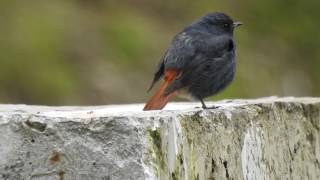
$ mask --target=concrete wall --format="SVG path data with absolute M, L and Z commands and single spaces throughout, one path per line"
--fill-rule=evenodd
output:
M 0 105 L 0 179 L 21 180 L 121 180 L 130 179 L 134 180 L 155 179 L 171 180 L 184 179 L 194 180 L 246 179 L 250 180 L 261 179 L 320 179 L 320 98 L 270 98 L 251 100 L 232 100 L 216 102 L 217 109 L 203 110 L 197 107 L 199 103 L 172 103 L 162 111 L 153 111 L 145 112 L 141 111 L 143 105 L 101 106 L 93 107 L 55 107 L 12 105 Z

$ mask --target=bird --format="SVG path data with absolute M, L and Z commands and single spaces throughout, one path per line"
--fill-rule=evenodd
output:
M 147 102 L 144 107 L 143 111 L 154 110 L 162 110 L 168 102 L 175 96 L 179 96 L 186 97 L 192 100 L 200 101 L 203 109 L 208 109 L 204 101 L 204 98 L 217 94 L 228 86 L 232 81 L 235 75 L 236 59 L 236 48 L 234 38 L 234 29 L 243 24 L 240 22 L 235 22 L 227 14 L 220 12 L 211 12 L 199 18 L 189 25 L 182 29 L 182 31 L 175 35 L 156 68 L 152 82 L 148 90 L 148 93 L 162 77 L 163 81 L 153 96 Z

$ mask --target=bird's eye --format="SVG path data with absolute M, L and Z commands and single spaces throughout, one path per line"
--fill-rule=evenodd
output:
M 228 28 L 230 25 L 227 23 L 225 23 L 224 26 L 226 28 Z

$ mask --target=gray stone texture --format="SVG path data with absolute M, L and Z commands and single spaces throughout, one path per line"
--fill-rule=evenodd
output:
M 170 103 L 165 110 L 142 112 L 143 104 L 131 105 L 76 107 L 55 107 L 16 105 L 0 105 L 0 179 L 7 180 L 136 180 L 152 179 L 171 180 L 185 179 L 192 180 L 236 180 L 246 179 L 250 180 L 303 179 L 320 180 L 320 98 L 285 98 L 272 97 L 252 100 L 227 100 L 207 104 L 220 106 L 216 109 L 202 110 L 199 103 Z

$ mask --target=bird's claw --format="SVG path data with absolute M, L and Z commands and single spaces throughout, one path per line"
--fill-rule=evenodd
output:
M 221 107 L 219 106 L 214 106 L 208 107 L 206 106 L 201 108 L 206 109 L 217 109 Z

